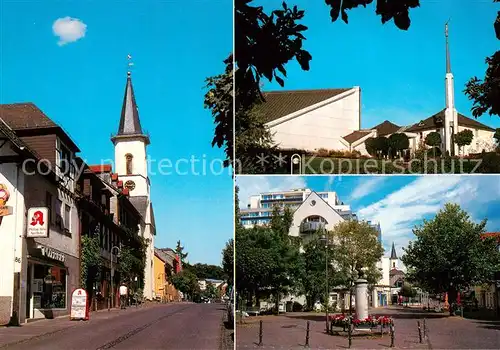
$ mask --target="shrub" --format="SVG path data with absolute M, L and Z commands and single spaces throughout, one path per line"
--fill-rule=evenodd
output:
M 316 151 L 316 155 L 319 157 L 326 157 L 330 156 L 330 151 L 324 148 L 321 148 Z
M 303 305 L 298 302 L 294 301 L 292 307 L 292 311 L 295 312 L 301 312 L 303 309 Z

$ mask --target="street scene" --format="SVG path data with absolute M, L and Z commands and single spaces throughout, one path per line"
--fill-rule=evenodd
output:
M 306 346 L 322 349 L 343 348 L 396 348 L 491 349 L 500 347 L 500 215 L 500 177 L 447 175 L 418 177 L 400 176 L 237 176 L 236 181 L 237 204 L 235 245 L 236 329 L 236 348 L 302 348 Z
M 114 348 L 119 349 L 232 349 L 231 338 L 221 327 L 225 309 L 223 304 L 172 303 L 167 305 L 151 305 L 123 310 L 102 311 L 95 314 L 88 322 L 72 322 L 67 319 L 47 320 L 32 323 L 20 328 L 12 329 L 0 328 L 0 349 L 108 349 Z
M 457 7 L 456 0 L 418 1 L 351 0 L 347 1 L 311 1 L 235 0 L 235 80 L 236 88 L 235 161 L 237 174 L 441 174 L 500 173 L 500 96 L 498 89 L 500 58 L 500 3 L 496 0 L 475 1 L 462 0 Z
M 102 349 L 115 347 L 133 349 L 232 349 L 234 340 L 233 255 L 233 179 L 224 158 L 224 147 L 211 144 L 215 127 L 210 103 L 206 100 L 213 90 L 214 80 L 228 66 L 224 60 L 232 50 L 232 1 L 220 1 L 215 5 L 200 2 L 198 15 L 188 15 L 184 1 L 159 2 L 83 3 L 68 1 L 40 3 L 0 1 L 0 39 L 2 46 L 0 99 L 0 348 Z M 206 33 L 217 39 L 208 52 L 203 48 Z M 173 36 L 171 26 L 189 27 Z M 222 17 L 215 25 L 209 20 L 211 14 Z M 204 65 L 196 65 L 196 57 L 204 57 Z

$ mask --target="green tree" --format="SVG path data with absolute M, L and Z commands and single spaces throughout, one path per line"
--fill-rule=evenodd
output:
M 338 285 L 338 281 L 336 281 L 336 274 L 332 263 L 331 263 L 334 256 L 334 252 L 331 245 L 326 245 L 325 242 L 320 233 L 316 233 L 313 237 L 304 244 L 304 250 L 303 254 L 304 268 L 301 278 L 301 282 L 304 294 L 306 298 L 307 309 L 309 310 L 313 309 L 315 302 L 318 300 L 325 304 L 327 299 L 325 298 L 326 294 L 326 270 L 328 267 L 328 282 L 330 291 L 336 285 Z M 327 264 L 327 253 L 328 255 L 330 263 Z
M 463 150 L 463 146 L 470 145 L 472 141 L 474 136 L 472 131 L 468 129 L 465 129 L 455 134 L 453 140 L 460 147 L 458 148 Z
M 228 284 L 232 285 L 234 278 L 234 240 L 230 239 L 226 244 L 225 248 L 223 249 L 222 256 L 222 264 L 224 273 L 228 282 Z
M 425 144 L 433 148 L 433 155 L 435 158 L 435 148 L 440 146 L 442 141 L 441 138 L 441 134 L 437 132 L 432 132 L 428 134 L 425 139 Z
M 204 107 L 211 110 L 215 125 L 214 137 L 212 141 L 212 147 L 216 146 L 219 148 L 223 148 L 226 155 L 224 166 L 227 167 L 233 164 L 233 146 L 234 144 L 233 135 L 233 56 L 232 54 L 224 60 L 225 70 L 223 74 L 212 77 L 206 78 L 206 86 L 208 90 L 204 98 Z
M 360 278 L 366 279 L 370 285 L 374 285 L 379 281 L 381 274 L 377 266 L 384 252 L 383 248 L 378 238 L 379 232 L 365 221 L 350 220 L 341 222 L 334 227 L 333 231 L 329 233 L 331 237 L 330 241 L 334 244 L 334 259 L 337 270 L 337 279 L 339 284 L 345 286 L 352 294 L 355 281 Z
M 485 232 L 486 220 L 478 224 L 474 223 L 466 212 L 461 209 L 458 204 L 446 204 L 444 209 L 440 210 L 434 218 L 413 229 L 415 239 L 409 243 L 401 260 L 408 268 L 408 279 L 415 282 L 428 292 L 438 294 L 447 292 L 450 304 L 455 304 L 458 292 L 472 286 L 486 283 L 492 279 L 495 271 L 499 269 L 500 256 L 496 242 L 492 239 L 482 239 L 481 234 Z M 449 310 L 453 315 L 453 309 Z
M 376 139 L 372 137 L 372 138 L 367 139 L 365 142 L 365 146 L 368 153 L 369 154 L 373 157 L 378 157 L 378 154 L 377 143 Z
M 409 148 L 409 140 L 406 134 L 402 133 L 396 133 L 391 135 L 390 135 L 388 139 L 389 147 L 391 151 L 391 156 L 395 157 L 396 156 L 401 152 Z
M 177 274 L 170 276 L 170 281 L 174 286 L 178 290 L 182 292 L 183 294 L 187 295 L 190 300 L 195 301 L 196 297 L 200 294 L 199 286 L 197 277 L 194 273 L 188 270 L 183 270 Z
M 224 280 L 228 277 L 221 266 L 198 263 L 195 263 L 197 264 L 190 265 L 186 268 L 189 270 L 199 279 L 211 279 Z
M 175 249 L 175 253 L 178 255 L 182 265 L 187 264 L 186 261 L 185 261 L 188 255 L 187 251 L 185 254 L 184 249 L 185 248 L 181 245 L 181 241 L 179 240 L 178 239 L 177 244 Z
M 486 58 L 486 63 L 488 67 L 485 73 L 485 78 L 481 80 L 476 77 L 471 78 L 466 85 L 465 92 L 469 99 L 473 101 L 473 106 L 472 110 L 473 116 L 477 118 L 487 112 L 491 115 L 496 115 L 500 116 L 500 51 L 496 51 L 492 56 Z M 500 40 L 500 11 L 498 11 L 496 20 L 493 26 L 496 38 Z M 493 0 L 493 2 L 500 2 L 500 0 Z
M 496 141 L 497 145 L 497 147 L 500 146 L 500 128 L 497 128 L 495 131 L 494 137 Z
M 97 280 L 100 271 L 100 267 L 102 263 L 101 258 L 100 240 L 98 235 L 83 235 L 81 241 L 81 256 L 80 261 L 81 267 L 80 286 L 86 290 L 92 298 L 94 284 Z
M 389 153 L 389 149 L 390 147 L 388 138 L 387 138 L 383 136 L 378 136 L 380 137 L 375 138 L 375 146 L 380 157 L 384 157 L 388 155 Z

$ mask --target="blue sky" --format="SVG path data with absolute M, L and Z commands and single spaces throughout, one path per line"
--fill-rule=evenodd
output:
M 451 17 L 449 26 L 451 63 L 455 84 L 456 108 L 462 114 L 472 117 L 471 109 L 472 105 L 463 92 L 466 83 L 473 75 L 483 79 L 486 68 L 485 59 L 499 49 L 500 43 L 495 36 L 493 24 L 500 8 L 500 3 L 494 4 L 492 0 L 420 0 L 421 6 L 409 12 L 412 23 L 408 31 L 399 31 L 392 21 L 382 25 L 380 17 L 375 14 L 375 2 L 366 8 L 360 7 L 349 12 L 349 25 L 339 20 L 332 24 L 325 1 L 295 0 L 287 2 L 306 11 L 302 23 L 310 28 L 304 34 L 307 39 L 303 47 L 312 54 L 311 71 L 302 71 L 295 61 L 287 65 L 288 77 L 285 81 L 285 89 L 339 88 L 360 86 L 362 91 L 362 128 L 369 128 L 387 119 L 399 125 L 413 124 L 432 115 L 445 107 L 444 83 L 445 75 L 445 47 L 444 24 Z M 478 120 L 492 127 L 500 127 L 500 117 L 484 115 Z M 259 0 L 254 3 L 263 5 L 266 12 L 279 7 L 282 1 L 270 0 Z M 280 90 L 279 85 L 266 83 L 265 90 Z
M 478 223 L 484 219 L 488 219 L 486 230 L 493 232 L 500 232 L 500 177 L 484 175 L 451 175 L 441 176 L 427 175 L 425 176 L 286 176 L 238 176 L 236 181 L 239 188 L 240 207 L 246 207 L 249 195 L 256 195 L 263 192 L 301 188 L 309 188 L 316 191 L 330 191 L 337 192 L 339 199 L 351 208 L 361 219 L 379 222 L 381 226 L 383 243 L 388 255 L 393 241 L 400 256 L 403 249 L 414 236 L 412 230 L 416 225 L 422 224 L 423 220 L 432 218 L 447 202 L 456 203 L 469 213 L 470 217 Z
M 33 102 L 67 131 L 82 150 L 81 156 L 91 164 L 115 157 L 110 135 L 117 132 L 126 79 L 127 54 L 131 54 L 134 62 L 132 77 L 143 128 L 151 134 L 151 144 L 148 149 L 152 159 L 169 158 L 174 164 L 177 159 L 194 157 L 205 160 L 208 168 L 211 160 L 223 158 L 222 151 L 210 148 L 214 128 L 210 112 L 203 109 L 204 78 L 224 72 L 222 62 L 232 50 L 232 0 L 197 1 L 188 6 L 184 0 L 156 1 L 12 1 L 0 0 L 0 103 Z M 189 262 L 221 263 L 221 250 L 233 235 L 233 192 L 232 179 L 228 170 L 219 175 L 195 175 L 186 164 L 180 164 L 180 170 L 189 175 L 152 175 L 152 198 L 155 208 L 157 231 L 156 245 L 173 247 L 179 238 L 189 254 Z M 62 39 L 54 35 L 53 26 L 56 19 L 68 17 L 79 19 L 68 26 L 56 25 L 56 31 L 63 35 Z M 200 174 L 203 170 L 201 165 L 196 165 L 195 172 Z M 214 162 L 216 172 L 221 173 L 219 162 Z

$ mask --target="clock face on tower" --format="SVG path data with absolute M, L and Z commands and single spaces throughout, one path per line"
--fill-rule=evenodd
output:
M 135 183 L 131 180 L 127 180 L 125 184 L 125 188 L 129 189 L 129 191 L 130 191 L 134 190 L 135 186 Z

